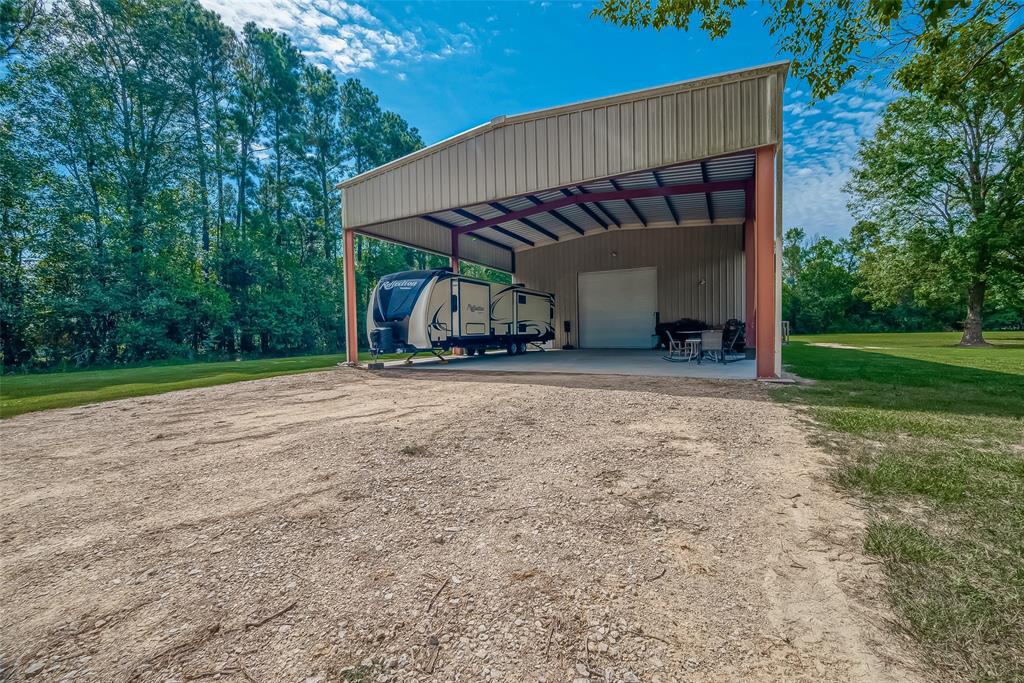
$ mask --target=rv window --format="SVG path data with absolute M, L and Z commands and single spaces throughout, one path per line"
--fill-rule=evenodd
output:
M 431 273 L 398 273 L 381 279 L 377 291 L 374 309 L 374 320 L 380 323 L 392 321 L 400 321 L 410 315 L 420 294 L 425 286 L 434 275 Z
M 520 294 L 519 296 L 518 294 L 518 303 L 524 306 L 527 302 L 527 297 L 524 295 Z

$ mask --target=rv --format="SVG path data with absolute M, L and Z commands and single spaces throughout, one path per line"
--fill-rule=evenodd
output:
M 367 312 L 366 322 L 371 349 L 375 354 L 429 351 L 437 354 L 438 350 L 464 349 L 468 355 L 482 354 L 488 349 L 504 349 L 511 355 L 525 353 L 528 344 L 538 344 L 553 339 L 554 298 L 552 294 L 531 290 L 519 285 L 496 284 L 452 273 L 449 269 L 398 272 L 381 278 L 372 292 Z

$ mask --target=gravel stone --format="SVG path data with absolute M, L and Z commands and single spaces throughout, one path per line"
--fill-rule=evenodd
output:
M 54 661 L 53 680 L 74 669 L 78 681 L 138 680 L 143 683 L 210 679 L 272 681 L 572 681 L 780 681 L 915 681 L 916 663 L 896 638 L 876 625 L 887 623 L 877 565 L 863 565 L 864 513 L 840 498 L 828 484 L 829 458 L 810 443 L 795 408 L 768 400 L 770 388 L 748 382 L 390 369 L 378 372 L 338 369 L 22 415 L 4 421 L 0 465 L 0 538 L 5 542 L 0 577 L 0 634 L 6 661 L 30 661 L 22 676 L 38 675 Z

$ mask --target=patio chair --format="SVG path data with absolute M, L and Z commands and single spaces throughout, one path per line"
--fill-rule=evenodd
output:
M 677 362 L 688 362 L 692 360 L 699 360 L 700 352 L 700 341 L 696 339 L 691 339 L 679 340 L 674 338 L 670 332 L 666 330 L 665 333 L 668 340 L 669 350 L 669 354 L 662 357 L 666 360 Z
M 723 330 L 703 330 L 701 334 L 700 342 L 702 351 L 701 356 L 710 358 L 716 362 L 725 362 L 725 356 L 723 346 Z
M 730 319 L 725 325 L 723 332 L 722 357 L 721 361 L 724 363 L 733 362 L 744 359 L 746 357 L 741 349 L 745 349 L 745 324 L 735 319 Z
M 666 331 L 666 334 L 668 342 L 668 348 L 669 352 L 666 358 L 672 360 L 676 359 L 676 357 L 682 355 L 683 345 L 682 341 L 675 339 L 670 332 Z

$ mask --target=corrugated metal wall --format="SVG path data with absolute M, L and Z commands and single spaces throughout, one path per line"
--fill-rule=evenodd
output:
M 566 242 L 519 252 L 515 280 L 529 287 L 555 294 L 557 346 L 565 343 L 562 320 L 572 320 L 573 344 L 578 341 L 577 277 L 579 273 L 637 267 L 658 267 L 658 303 L 661 320 L 668 321 L 686 317 L 701 319 L 713 325 L 720 325 L 729 318 L 744 318 L 745 276 L 742 225 L 610 231 Z
M 451 237 L 448 229 L 418 218 L 412 218 L 359 228 L 358 232 L 444 255 L 451 255 Z M 474 238 L 471 234 L 461 235 L 459 243 L 460 259 L 510 272 L 514 267 L 512 253 L 508 250 L 484 242 Z
M 475 129 L 401 161 L 343 184 L 343 222 L 351 228 L 535 192 L 643 169 L 691 161 L 779 142 L 782 86 L 786 65 L 773 65 L 736 73 L 512 117 Z

